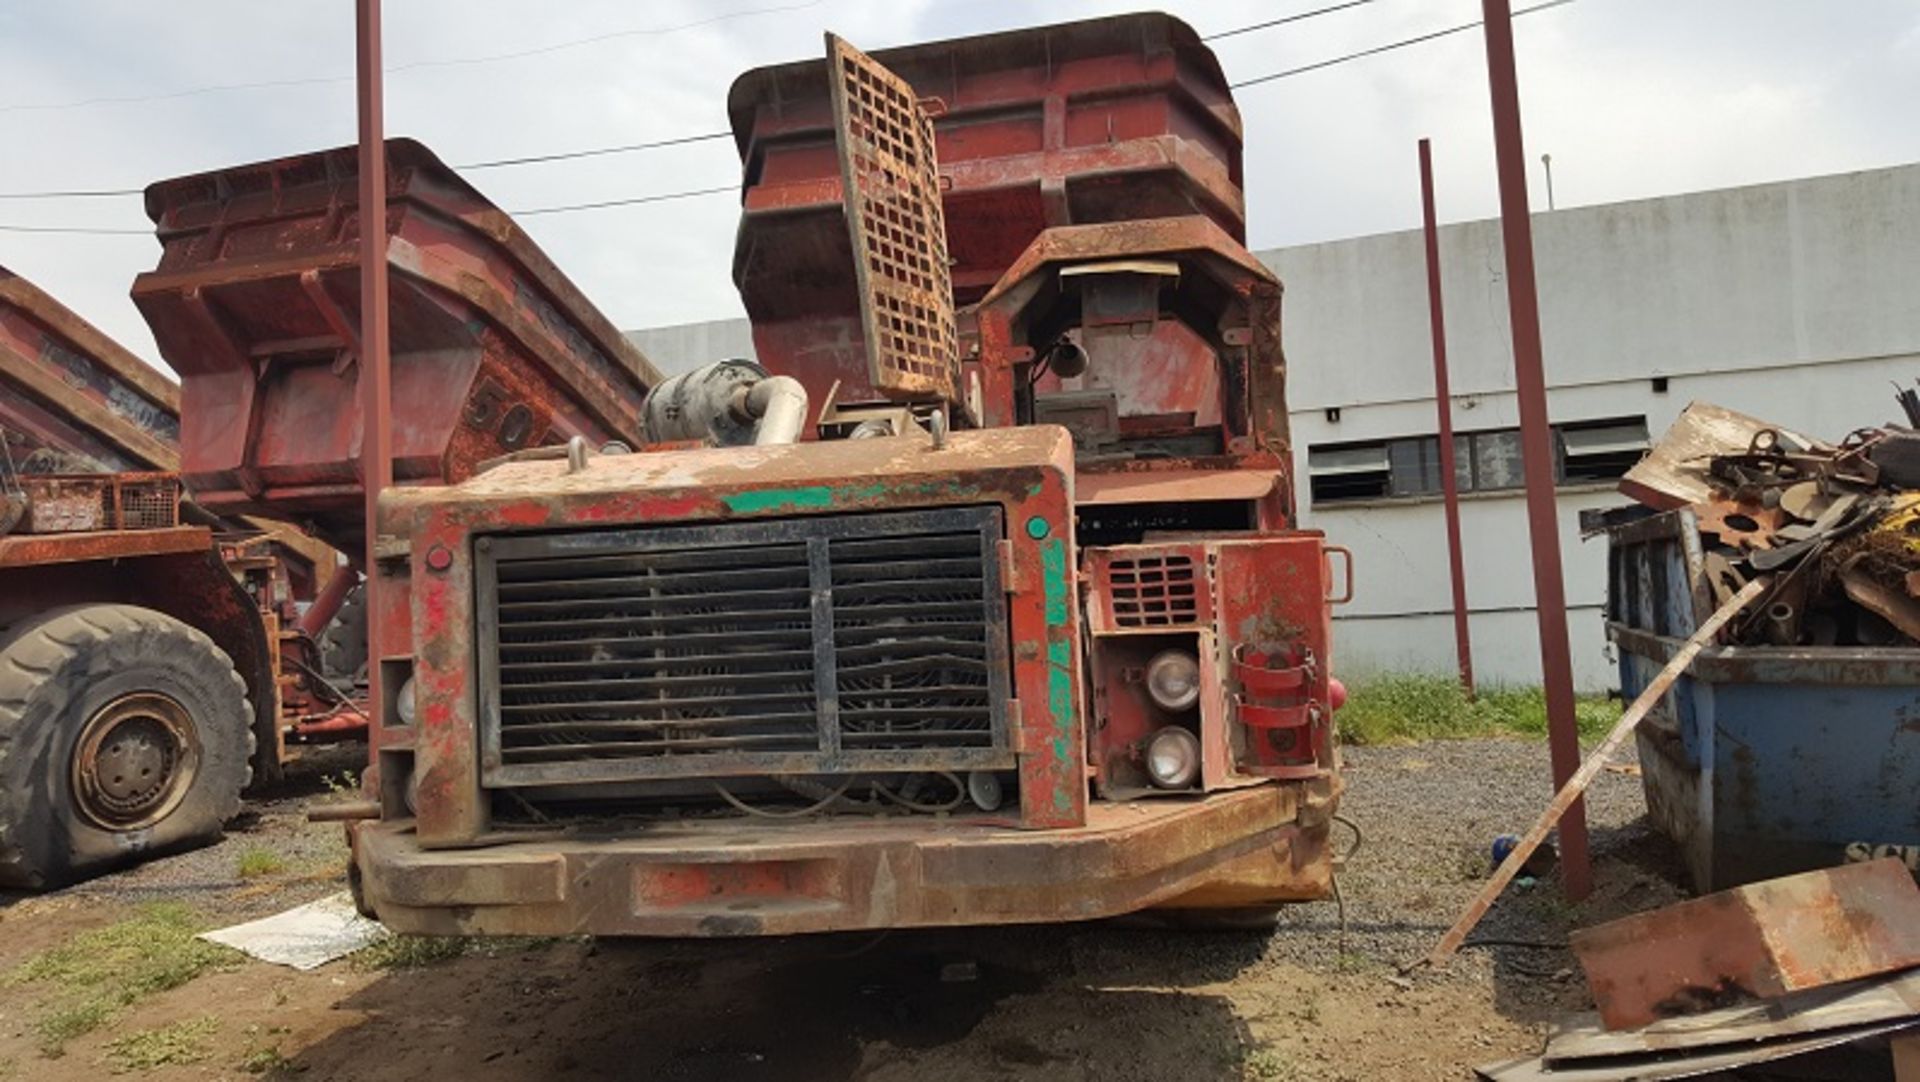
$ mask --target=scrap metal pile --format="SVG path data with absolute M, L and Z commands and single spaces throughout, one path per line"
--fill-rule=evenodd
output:
M 1646 458 L 1623 478 L 1621 490 L 1656 512 L 1686 508 L 1699 531 L 1706 580 L 1719 606 L 1755 577 L 1772 581 L 1767 595 L 1727 630 L 1732 644 L 1903 646 L 1920 644 L 1920 431 L 1907 427 L 1860 428 L 1833 445 L 1712 405 L 1693 403 Z

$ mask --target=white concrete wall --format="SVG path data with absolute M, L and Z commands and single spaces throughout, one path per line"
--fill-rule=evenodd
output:
M 1889 384 L 1920 378 L 1920 165 L 1537 214 L 1534 229 L 1550 413 L 1555 423 L 1643 414 L 1655 439 L 1690 400 L 1703 399 L 1827 438 L 1898 417 Z M 1422 241 L 1414 231 L 1260 253 L 1286 283 L 1283 329 L 1298 474 L 1306 478 L 1306 449 L 1315 444 L 1431 434 L 1436 431 Z M 1441 505 L 1430 499 L 1315 508 L 1302 499 L 1302 521 L 1354 550 L 1358 563 L 1358 596 L 1337 615 L 1336 667 L 1348 677 L 1386 669 L 1447 672 L 1454 662 Z M 1480 221 L 1442 227 L 1441 247 L 1456 428 L 1463 431 L 1517 426 L 1499 223 Z M 1530 683 L 1539 677 L 1524 503 L 1518 496 L 1479 495 L 1462 504 L 1477 674 L 1487 682 Z M 1604 541 L 1578 541 L 1577 512 L 1622 503 L 1617 493 L 1589 488 L 1560 495 L 1562 544 L 1577 683 L 1590 690 L 1612 685 L 1615 677 L 1603 654 Z M 736 321 L 632 332 L 662 370 L 673 371 L 722 356 L 752 356 L 746 324 Z M 1652 391 L 1653 376 L 1669 377 L 1665 394 Z
M 627 336 L 653 363 L 665 375 L 674 375 L 714 361 L 735 358 L 755 358 L 750 323 L 742 319 L 687 324 L 627 331 Z

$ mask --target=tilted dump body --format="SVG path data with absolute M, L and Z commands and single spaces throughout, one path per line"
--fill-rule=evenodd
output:
M 359 327 L 357 167 L 354 148 L 348 147 L 158 182 L 147 190 L 147 209 L 164 247 L 158 267 L 136 279 L 132 295 L 182 384 L 181 470 L 199 502 L 213 509 L 314 521 L 345 549 L 361 529 Z M 391 271 L 392 431 L 397 483 L 461 481 L 484 459 L 581 435 L 596 446 L 614 438 L 635 443 L 640 402 L 659 376 L 648 361 L 594 308 L 513 221 L 416 141 L 391 140 L 386 215 Z
M 932 105 L 955 303 L 965 306 L 981 299 L 1044 229 L 1197 215 L 1209 219 L 1237 243 L 1244 240 L 1240 120 L 1217 60 L 1185 22 L 1163 14 L 1133 14 L 879 51 L 872 55 Z M 824 63 L 809 61 L 752 70 L 735 81 L 727 105 L 743 164 L 744 201 L 733 274 L 752 322 L 757 358 L 770 369 L 800 377 L 818 403 L 838 380 L 843 401 L 873 397 L 865 377 L 860 314 L 835 141 L 835 117 Z
M 24 278 L 0 266 L 0 424 L 14 468 L 31 472 L 61 472 L 173 470 L 178 462 L 179 390 L 171 381 Z

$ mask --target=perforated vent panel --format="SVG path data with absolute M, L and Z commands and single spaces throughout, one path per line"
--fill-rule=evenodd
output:
M 998 508 L 961 508 L 488 539 L 477 563 L 487 783 L 525 785 L 642 778 L 960 770 L 1011 764 L 1005 707 L 1010 697 L 1005 602 L 994 552 L 1002 531 Z
M 932 122 L 909 84 L 831 33 L 827 37 L 838 152 L 873 388 L 894 397 L 955 399 L 957 392 L 957 346 L 949 263 Z
M 1123 628 L 1160 627 L 1195 623 L 1198 618 L 1195 572 L 1193 560 L 1183 555 L 1154 555 L 1111 561 L 1108 570 L 1108 588 L 1115 622 Z

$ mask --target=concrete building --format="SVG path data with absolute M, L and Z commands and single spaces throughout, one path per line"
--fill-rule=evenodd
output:
M 1899 417 L 1891 386 L 1920 379 L 1920 164 L 1538 214 L 1533 222 L 1551 417 L 1558 431 L 1561 526 L 1576 682 L 1589 690 L 1613 684 L 1600 617 L 1605 588 L 1605 544 L 1578 538 L 1577 512 L 1622 503 L 1613 481 L 1692 399 L 1707 400 L 1828 439 Z M 1358 595 L 1336 614 L 1338 668 L 1349 679 L 1384 670 L 1446 672 L 1454 665 L 1422 242 L 1417 230 L 1262 252 L 1286 286 L 1283 327 L 1302 522 L 1355 551 Z M 1484 682 L 1537 682 L 1537 641 L 1523 499 L 1518 490 L 1517 426 L 1499 223 L 1476 221 L 1442 227 L 1440 239 L 1460 477 L 1475 669 Z M 635 342 L 669 372 L 720 357 L 752 355 L 744 320 L 633 331 Z

